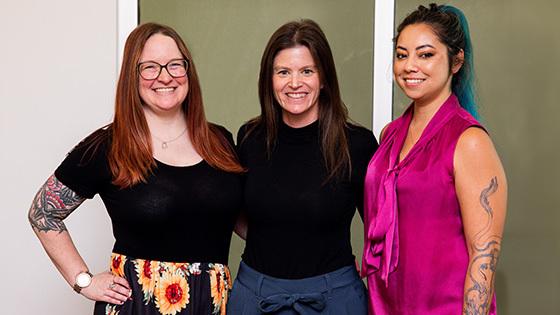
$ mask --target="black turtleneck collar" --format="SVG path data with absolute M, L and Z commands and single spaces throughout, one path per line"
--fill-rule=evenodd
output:
M 318 120 L 306 126 L 298 128 L 294 128 L 288 125 L 282 120 L 279 129 L 278 134 L 278 138 L 281 142 L 296 143 L 305 143 L 316 142 L 319 137 L 319 124 Z

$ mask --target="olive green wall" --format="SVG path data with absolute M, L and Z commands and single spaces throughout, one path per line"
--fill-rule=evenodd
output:
M 501 257 L 496 280 L 498 307 L 501 314 L 514 315 L 537 314 L 560 314 L 560 199 L 560 147 L 557 139 L 560 134 L 560 107 L 557 100 L 560 68 L 560 39 L 557 15 L 560 10 L 560 2 L 549 0 L 522 1 L 518 0 L 464 0 L 447 2 L 462 9 L 469 19 L 474 48 L 475 66 L 478 82 L 482 122 L 487 128 L 498 150 L 507 173 L 509 187 L 508 212 Z M 396 0 L 396 23 L 400 23 L 404 16 L 426 1 Z M 408 102 L 397 90 L 394 114 L 399 116 Z
M 320 24 L 330 43 L 334 56 L 343 98 L 349 109 L 351 118 L 355 121 L 371 129 L 372 105 L 373 16 L 374 12 L 373 1 L 359 0 L 309 0 L 305 1 L 287 0 L 208 0 L 202 1 L 168 0 L 164 1 L 148 0 L 140 0 L 140 22 L 154 21 L 172 26 L 182 35 L 192 53 L 200 77 L 208 120 L 224 125 L 235 134 L 240 125 L 260 112 L 257 91 L 257 81 L 261 56 L 270 36 L 280 26 L 286 22 L 302 18 L 311 18 Z M 357 214 L 354 219 L 352 231 L 352 241 L 355 255 L 360 259 L 363 245 L 363 227 L 360 219 Z M 232 273 L 236 273 L 244 243 L 235 235 L 232 244 L 230 258 Z

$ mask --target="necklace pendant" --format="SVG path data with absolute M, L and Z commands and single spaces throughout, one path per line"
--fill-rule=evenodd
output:
M 177 140 L 183 136 L 187 130 L 187 128 L 186 128 L 177 136 L 169 140 L 165 141 L 156 136 L 157 135 L 152 134 L 153 138 L 158 141 L 161 142 L 161 147 L 163 150 L 167 149 L 169 144 Z

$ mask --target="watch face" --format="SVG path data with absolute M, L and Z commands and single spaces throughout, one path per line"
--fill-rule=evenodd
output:
M 79 287 L 84 288 L 88 286 L 91 282 L 91 275 L 87 273 L 83 272 L 79 274 L 78 274 L 76 278 L 76 283 Z

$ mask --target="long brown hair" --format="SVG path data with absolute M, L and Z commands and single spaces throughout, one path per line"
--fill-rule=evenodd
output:
M 125 188 L 146 180 L 146 176 L 154 169 L 155 163 L 151 146 L 150 133 L 143 109 L 143 102 L 138 92 L 139 82 L 139 76 L 137 66 L 144 47 L 147 40 L 154 34 L 161 34 L 169 37 L 174 40 L 183 56 L 189 63 L 187 74 L 189 81 L 189 90 L 186 98 L 182 105 L 190 138 L 193 145 L 198 154 L 211 166 L 229 172 L 239 172 L 243 171 L 231 146 L 217 127 L 207 122 L 204 112 L 200 85 L 195 65 L 189 50 L 177 32 L 168 26 L 154 23 L 145 23 L 134 29 L 128 37 L 124 48 L 123 61 L 116 91 L 115 110 L 114 118 L 111 128 L 111 143 L 108 155 L 109 166 L 113 177 L 113 184 Z
M 348 111 L 341 98 L 333 56 L 326 37 L 318 24 L 309 18 L 298 21 L 293 21 L 283 25 L 273 33 L 266 47 L 261 60 L 258 88 L 261 110 L 261 114 L 250 122 L 247 135 L 257 129 L 264 130 L 265 134 L 267 152 L 269 157 L 276 143 L 278 129 L 282 116 L 281 108 L 275 97 L 272 83 L 274 59 L 278 53 L 282 50 L 299 46 L 304 46 L 308 48 L 317 67 L 322 86 L 319 97 L 319 131 L 323 158 L 328 174 L 325 182 L 333 178 L 339 178 L 345 175 L 350 175 L 351 165 L 349 149 L 345 128 L 348 120 Z

